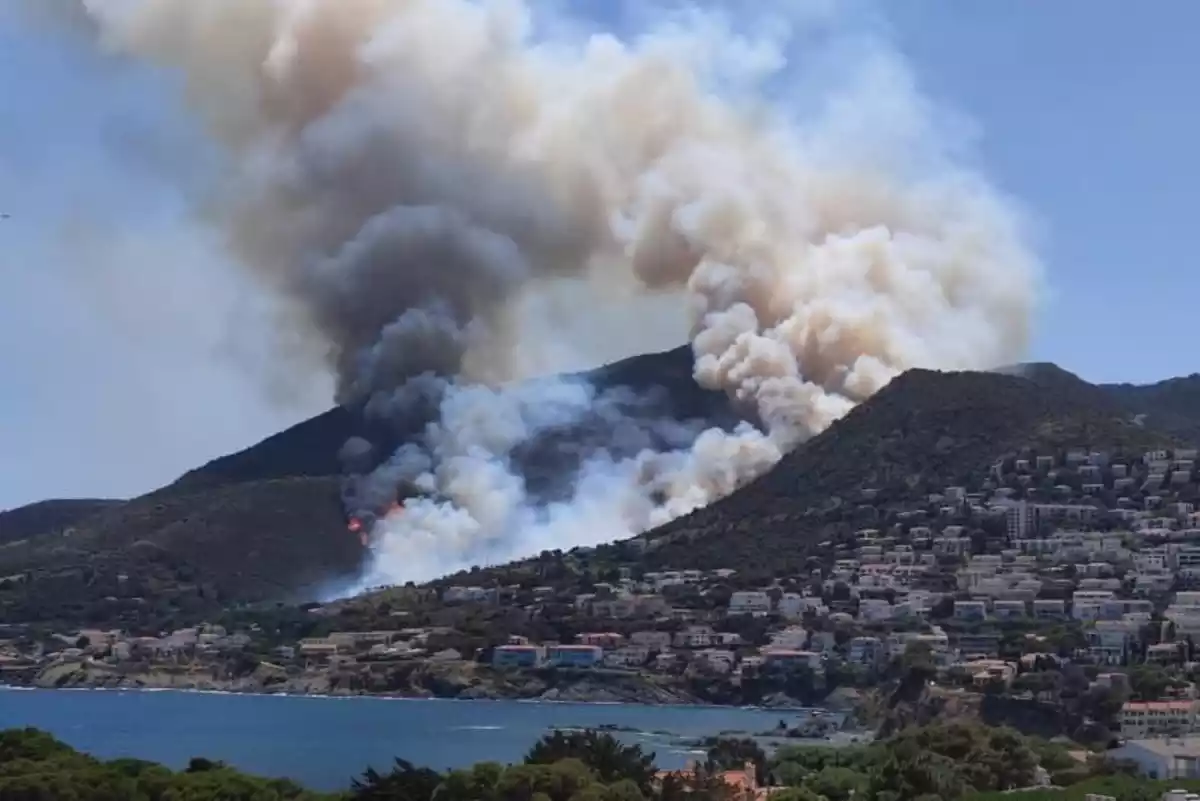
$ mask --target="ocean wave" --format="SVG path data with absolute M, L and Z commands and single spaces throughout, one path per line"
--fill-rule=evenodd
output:
M 505 729 L 506 727 L 502 725 L 469 725 L 463 726 L 450 727 L 452 731 L 500 731 Z

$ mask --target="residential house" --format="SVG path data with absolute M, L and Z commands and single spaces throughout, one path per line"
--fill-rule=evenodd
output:
M 894 608 L 892 604 L 885 599 L 862 599 L 859 605 L 859 618 L 866 622 L 878 622 L 892 619 L 894 615 Z
M 760 653 L 765 667 L 785 668 L 799 666 L 805 666 L 815 671 L 822 669 L 823 665 L 822 655 L 813 651 L 768 647 Z
M 728 615 L 765 615 L 770 613 L 772 608 L 772 602 L 769 594 L 764 591 L 739 591 L 731 594 L 728 610 Z
M 603 658 L 603 651 L 599 646 L 583 645 L 551 645 L 546 648 L 546 660 L 548 664 L 561 667 L 591 667 L 600 663 Z
M 1109 760 L 1136 764 L 1143 776 L 1159 780 L 1200 779 L 1200 737 L 1177 737 L 1166 739 L 1133 739 L 1125 741 L 1120 747 L 1106 752 L 1105 757 Z M 1194 797 L 1182 789 L 1163 793 L 1160 801 L 1188 801 Z
M 645 665 L 650 658 L 651 650 L 647 646 L 630 644 L 620 647 L 605 654 L 604 660 L 605 664 L 614 667 L 636 668 Z
M 697 663 L 702 664 L 710 670 L 722 673 L 731 673 L 736 663 L 736 655 L 731 651 L 723 649 L 710 648 L 695 652 L 693 659 L 693 664 Z
M 676 647 L 685 648 L 708 648 L 714 643 L 715 635 L 711 627 L 706 625 L 693 625 L 685 628 L 675 634 L 674 643 Z
M 1095 663 L 1101 665 L 1122 665 L 1127 661 L 1132 640 L 1129 631 L 1121 628 L 1102 628 L 1098 627 L 1087 632 L 1089 648 L 1089 654 Z
M 613 632 L 589 632 L 587 633 L 581 633 L 578 637 L 579 643 L 583 645 L 597 646 L 603 649 L 614 649 L 618 647 L 623 643 L 625 638 L 620 634 Z
M 954 600 L 954 607 L 953 616 L 955 620 L 964 621 L 981 621 L 987 619 L 987 604 L 983 601 L 974 601 Z
M 1022 619 L 1026 617 L 1027 610 L 1025 601 L 1021 600 L 998 600 L 993 601 L 992 613 L 995 618 L 999 620 L 1011 620 Z
M 851 639 L 847 652 L 847 661 L 851 663 L 869 666 L 877 665 L 884 660 L 886 652 L 883 643 L 878 637 L 868 636 L 859 636 Z
M 966 662 L 961 666 L 971 675 L 974 684 L 978 687 L 982 687 L 994 682 L 1000 682 L 1006 686 L 1010 685 L 1016 674 L 1016 664 L 994 659 L 979 659 Z
M 999 646 L 1000 638 L 999 634 L 994 633 L 964 634 L 958 635 L 955 644 L 960 652 L 960 658 L 965 661 L 973 659 L 986 658 L 996 658 L 999 653 Z
M 546 658 L 546 649 L 540 646 L 532 645 L 502 645 L 493 649 L 492 656 L 492 663 L 495 668 L 532 668 L 540 666 Z
M 645 647 L 652 653 L 659 653 L 667 651 L 671 646 L 671 634 L 668 632 L 646 630 L 634 632 L 630 637 L 630 644 Z
M 1152 702 L 1128 702 L 1123 705 L 1119 718 L 1121 737 L 1129 739 L 1137 739 L 1159 736 L 1182 736 L 1200 731 L 1200 706 L 1194 701 L 1156 701 Z
M 823 603 L 822 598 L 804 596 L 794 593 L 786 593 L 781 598 L 777 608 L 780 615 L 786 619 L 793 620 L 802 618 L 807 612 L 821 617 L 828 613 L 828 609 Z

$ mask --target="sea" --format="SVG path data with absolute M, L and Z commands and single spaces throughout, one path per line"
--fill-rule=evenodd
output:
M 369 766 L 386 770 L 397 757 L 442 771 L 483 761 L 518 762 L 534 742 L 553 729 L 618 728 L 613 735 L 653 753 L 660 768 L 677 768 L 702 755 L 695 741 L 723 733 L 744 736 L 773 730 L 781 720 L 794 727 L 808 714 L 802 710 L 789 711 L 720 707 L 396 699 L 372 697 L 337 698 L 163 691 L 41 690 L 0 690 L 0 729 L 31 726 L 48 731 L 75 748 L 101 758 L 136 757 L 182 769 L 195 755 L 220 760 L 253 774 L 289 778 L 318 791 L 343 790 Z

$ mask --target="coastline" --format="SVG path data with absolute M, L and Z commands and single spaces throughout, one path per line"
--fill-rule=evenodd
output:
M 0 692 L 57 694 L 78 693 L 150 694 L 167 693 L 187 695 L 200 695 L 294 699 L 309 699 L 327 701 L 373 701 L 458 703 L 483 704 L 487 703 L 597 707 L 632 707 L 691 710 L 731 710 L 792 715 L 829 711 L 821 707 L 776 707 L 756 705 L 733 705 L 705 703 L 642 703 L 630 701 L 572 700 L 559 700 L 532 698 L 481 698 L 408 696 L 391 694 L 328 694 L 176 687 L 126 686 L 95 686 L 43 687 L 0 683 Z M 630 728 L 629 732 L 642 731 Z
M 421 699 L 372 698 L 367 696 L 305 697 L 305 704 L 275 693 L 269 701 L 248 693 L 177 690 L 0 690 L 0 728 L 37 728 L 102 759 L 134 758 L 154 761 L 182 771 L 197 754 L 261 775 L 287 777 L 315 787 L 340 786 L 369 766 L 385 771 L 397 757 L 443 771 L 488 761 L 521 762 L 535 742 L 555 732 L 598 731 L 655 754 L 662 769 L 680 769 L 708 754 L 713 738 L 755 739 L 768 754 L 778 747 L 799 745 L 837 748 L 854 742 L 846 734 L 822 741 L 755 736 L 773 729 L 780 717 L 795 726 L 799 717 L 769 710 L 706 706 L 658 707 L 630 704 L 518 701 L 483 703 L 420 703 Z M 332 703 L 348 700 L 414 701 L 418 703 Z
M 644 674 L 588 671 L 503 672 L 471 663 L 422 664 L 398 686 L 383 688 L 365 686 L 354 677 L 321 671 L 285 676 L 271 665 L 240 677 L 219 676 L 212 668 L 193 666 L 151 666 L 135 670 L 82 661 L 56 663 L 28 671 L 16 681 L 0 681 L 0 687 L 7 690 L 181 692 L 217 694 L 342 699 L 505 701 L 532 703 L 624 705 L 693 708 L 722 708 L 775 711 L 785 714 L 809 714 L 815 709 L 785 696 L 773 696 L 762 703 L 723 702 L 701 697 L 675 682 Z
M 677 703 L 645 704 L 635 702 L 484 698 L 444 698 L 359 694 L 325 695 L 196 688 L 129 686 L 51 688 L 0 684 L 0 693 L 40 694 L 47 696 L 60 696 L 74 693 L 116 696 L 213 696 L 229 698 L 276 698 L 281 700 L 346 701 L 437 702 L 452 706 L 517 704 L 530 708 L 579 708 L 582 719 L 548 725 L 545 732 L 597 730 L 634 741 L 655 740 L 681 753 L 705 753 L 707 739 L 719 737 L 754 740 L 769 751 L 785 746 L 849 747 L 866 743 L 874 739 L 874 733 L 850 724 L 850 717 L 819 707 L 796 707 L 784 709 L 775 707 Z M 750 714 L 772 717 L 759 726 L 734 725 L 728 728 L 713 727 L 703 734 L 672 728 L 611 722 L 589 723 L 587 719 L 602 709 L 644 711 Z M 819 734 L 799 732 L 808 721 L 821 714 L 842 716 L 835 727 Z M 776 719 L 782 724 L 789 717 L 791 729 L 775 729 L 768 726 Z M 474 730 L 501 730 L 504 726 L 472 726 L 464 727 Z

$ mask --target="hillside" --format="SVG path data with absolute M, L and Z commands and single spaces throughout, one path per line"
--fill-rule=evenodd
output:
M 1200 441 L 1200 373 L 1184 377 L 1175 378 L 1148 385 L 1118 384 L 1101 385 L 1101 388 L 1116 398 L 1136 414 L 1146 414 L 1146 423 L 1172 432 L 1190 441 Z
M 397 446 L 421 431 L 433 418 L 422 416 L 389 421 L 367 420 L 359 410 L 334 408 L 236 453 L 221 457 L 189 472 L 161 491 L 188 491 L 236 483 L 294 477 L 335 476 L 342 474 L 337 454 L 348 438 L 357 435 L 377 444 L 377 459 L 386 458 Z M 721 394 L 703 390 L 692 379 L 692 351 L 686 346 L 661 353 L 640 355 L 564 378 L 587 380 L 601 393 L 627 387 L 630 396 L 613 401 L 626 417 L 633 419 L 700 419 L 727 426 L 737 422 L 728 400 Z M 586 437 L 603 441 L 609 438 L 601 420 L 594 420 L 577 429 L 552 433 L 579 441 Z M 535 461 L 536 451 L 528 457 Z
M 347 534 L 338 452 L 349 436 L 364 436 L 376 444 L 377 458 L 385 458 L 397 445 L 431 421 L 423 417 L 381 422 L 366 420 L 360 412 L 338 408 L 307 420 L 244 450 L 209 462 L 159 490 L 128 502 L 49 501 L 0 515 L 0 576 L 19 577 L 0 593 L 0 621 L 36 618 L 73 618 L 105 597 L 117 598 L 111 608 L 136 612 L 139 619 L 169 616 L 184 609 L 213 608 L 227 603 L 309 598 L 355 576 L 366 554 L 356 537 Z M 692 379 L 689 348 L 635 357 L 575 377 L 588 379 L 620 415 L 597 414 L 544 433 L 514 455 L 532 487 L 550 497 L 563 484 L 590 450 L 628 440 L 628 448 L 640 447 L 642 440 L 618 429 L 631 421 L 652 439 L 651 422 L 663 419 L 699 419 L 711 424 L 732 426 L 738 419 L 725 395 L 700 389 Z
M 137 621 L 162 620 L 244 601 L 306 599 L 338 582 L 352 580 L 362 560 L 362 550 L 357 540 L 346 534 L 339 501 L 339 481 L 335 478 L 293 478 L 231 485 L 203 492 L 137 500 L 93 516 L 67 534 L 48 534 L 0 548 L 0 574 L 7 574 L 14 585 L 0 595 L 0 621 L 95 618 L 97 622 L 123 616 Z
M 1074 446 L 1113 449 L 1144 449 L 1176 442 L 1172 434 L 1134 423 L 1127 408 L 1101 389 L 1058 369 L 1036 371 L 1029 378 L 998 373 L 909 371 L 814 440 L 786 457 L 773 471 L 729 497 L 652 532 L 647 536 L 658 544 L 646 555 L 651 564 L 685 568 L 718 564 L 745 569 L 793 569 L 802 564 L 812 544 L 829 534 L 822 511 L 859 502 L 864 489 L 876 489 L 884 500 L 909 498 L 946 485 L 977 486 L 989 465 L 1001 457 L 1028 447 L 1047 453 Z
M 741 578 L 799 574 L 824 542 L 842 542 L 856 530 L 899 522 L 898 511 L 928 506 L 928 497 L 948 485 L 979 489 L 998 459 L 1025 451 L 1061 455 L 1068 447 L 1139 453 L 1181 442 L 1175 434 L 1135 422 L 1133 414 L 1120 399 L 1056 366 L 1042 364 L 988 372 L 945 372 L 914 370 L 905 373 L 816 438 L 785 457 L 772 471 L 726 498 L 642 535 L 637 547 L 600 547 L 594 559 L 601 565 L 636 563 L 648 569 L 711 569 L 718 566 L 737 570 Z M 547 564 L 535 558 L 492 568 L 479 575 L 448 577 L 444 583 L 499 581 L 502 585 L 527 580 L 530 570 L 544 578 Z
M 1021 376 L 1051 390 L 1065 382 L 1087 386 L 1096 398 L 1103 397 L 1116 402 L 1130 414 L 1143 416 L 1143 422 L 1150 426 L 1173 434 L 1191 442 L 1200 442 L 1200 374 L 1168 379 L 1149 385 L 1123 384 L 1087 384 L 1073 374 L 1053 364 L 1031 363 L 1005 368 L 1004 372 Z
M 38 502 L 0 513 L 0 545 L 22 540 L 44 532 L 58 530 L 68 527 L 96 513 L 122 505 L 124 501 L 103 499 L 58 499 Z
M 0 515 L 0 576 L 9 576 L 7 590 L 0 584 L 0 620 L 118 614 L 149 620 L 237 603 L 304 598 L 354 576 L 365 554 L 357 540 L 346 533 L 337 452 L 350 435 L 371 437 L 383 457 L 409 432 L 421 430 L 427 419 L 399 420 L 384 428 L 352 410 L 335 409 L 192 471 L 166 487 L 130 502 L 88 501 L 45 502 Z M 1053 365 L 1026 365 L 989 374 L 909 371 L 826 432 L 787 457 L 772 472 L 728 498 L 647 534 L 652 544 L 643 558 L 651 565 L 679 567 L 722 565 L 768 572 L 802 565 L 812 545 L 839 532 L 837 521 L 852 519 L 864 489 L 877 489 L 879 505 L 916 496 L 949 482 L 973 486 L 996 458 L 1026 448 L 1143 448 L 1191 439 L 1186 424 L 1195 412 L 1187 400 L 1197 381 L 1185 378 L 1146 387 L 1094 386 Z M 728 426 L 738 419 L 726 397 L 699 389 L 692 379 L 688 348 L 627 359 L 584 375 L 630 420 L 695 419 Z M 514 454 L 534 490 L 552 497 L 588 450 L 628 439 L 628 448 L 639 443 L 614 426 L 614 416 L 600 413 L 546 433 Z

